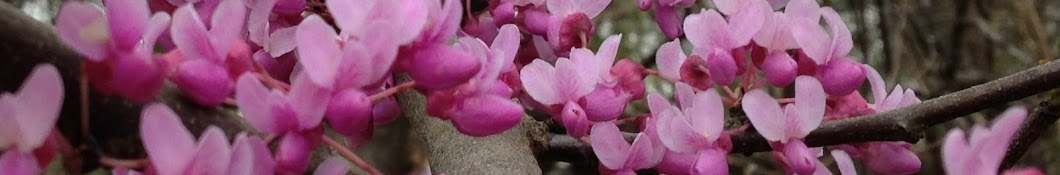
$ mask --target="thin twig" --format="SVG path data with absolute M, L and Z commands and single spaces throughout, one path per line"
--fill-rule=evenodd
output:
M 1056 104 L 1048 102 L 1041 102 L 1034 110 L 1032 114 L 1026 119 L 1014 137 L 1014 139 L 1011 143 L 999 169 L 999 172 L 1006 170 L 1012 167 L 1041 135 L 1049 129 L 1060 117 L 1060 109 Z
M 343 145 L 337 142 L 329 137 L 325 135 L 322 138 L 323 142 L 328 145 L 342 156 L 353 163 L 360 168 L 370 174 L 375 175 L 381 175 L 382 173 L 378 170 L 370 165 L 358 156 L 355 153 L 348 149 Z

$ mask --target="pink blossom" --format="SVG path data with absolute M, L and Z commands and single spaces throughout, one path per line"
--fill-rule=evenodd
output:
M 174 43 L 185 58 L 170 58 L 181 60 L 178 64 L 172 80 L 181 90 L 197 103 L 208 106 L 216 106 L 229 96 L 234 88 L 234 77 L 251 68 L 249 49 L 242 39 L 243 23 L 246 16 L 246 7 L 239 0 L 230 0 L 220 3 L 210 21 L 211 26 L 209 30 L 201 21 L 193 6 L 189 5 L 182 6 L 176 10 L 170 32 Z
M 626 141 L 618 128 L 614 123 L 608 122 L 593 125 L 590 137 L 593 151 L 600 160 L 602 166 L 614 172 L 614 174 L 634 174 L 633 170 L 645 169 L 655 167 L 662 160 L 666 150 L 656 134 L 654 126 L 649 125 L 637 136 L 632 145 Z
M 566 58 L 558 58 L 554 67 L 548 63 L 542 60 L 535 60 L 531 63 L 527 65 L 520 71 L 521 81 L 528 95 L 534 100 L 540 103 L 550 109 L 542 109 L 550 112 L 555 119 L 563 124 L 571 136 L 578 137 L 584 136 L 588 132 L 589 122 L 582 106 L 578 105 L 577 101 L 594 90 L 599 78 L 597 72 L 582 68 L 596 67 L 595 62 L 585 59 L 573 60 Z
M 845 95 L 852 92 L 863 83 L 864 77 L 859 76 L 864 74 L 864 69 L 855 62 L 850 60 L 847 56 L 853 47 L 850 31 L 837 13 L 832 8 L 826 7 L 820 9 L 818 13 L 825 19 L 829 26 L 832 36 L 827 33 L 811 18 L 802 18 L 790 19 L 798 22 L 792 23 L 791 34 L 805 55 L 818 65 L 814 76 L 821 80 L 826 92 L 831 95 Z
M 238 136 L 234 148 L 228 144 L 228 140 L 222 131 L 214 126 L 208 127 L 197 142 L 183 125 L 178 116 L 166 106 L 161 104 L 153 104 L 146 107 L 142 115 L 142 121 L 140 126 L 143 143 L 152 163 L 152 167 L 159 174 L 240 174 L 271 173 L 270 156 L 264 142 L 255 138 L 248 138 L 244 135 Z
M 4 121 L 0 126 L 0 151 L 4 152 L 0 159 L 0 170 L 13 174 L 38 174 L 47 163 L 41 164 L 37 160 L 51 161 L 51 157 L 46 155 L 51 153 L 47 153 L 42 157 L 38 157 L 36 149 L 47 148 L 46 140 L 52 132 L 61 108 L 64 95 L 62 79 L 57 69 L 48 63 L 36 67 L 23 82 L 18 91 L 14 93 L 0 93 L 0 121 Z
M 1013 137 L 1024 121 L 1028 112 L 1022 107 L 1013 107 L 1000 114 L 999 116 L 989 128 L 982 125 L 977 125 L 972 128 L 970 134 L 956 128 L 949 131 L 944 140 L 942 148 L 943 167 L 948 174 L 979 174 L 983 175 L 992 174 L 997 174 L 998 170 L 1011 142 Z
M 502 72 L 515 71 L 513 63 L 521 36 L 518 32 L 518 28 L 512 24 L 501 26 L 500 32 L 489 47 L 481 40 L 464 36 L 458 40 L 458 45 L 478 59 L 483 64 L 478 73 L 467 82 L 452 89 L 432 92 L 428 97 L 428 114 L 452 121 L 457 130 L 465 134 L 473 136 L 486 136 L 500 133 L 513 127 L 520 122 L 524 114 L 522 106 L 511 101 L 513 92 L 506 84 L 498 79 Z
M 165 77 L 165 62 L 151 54 L 156 40 L 166 29 L 169 24 L 170 16 L 164 13 L 158 13 L 149 16 L 146 1 L 109 1 L 105 2 L 107 10 L 106 14 L 97 7 L 88 3 L 76 2 L 64 3 L 56 19 L 56 24 L 60 39 L 65 43 L 86 58 L 86 70 L 93 85 L 96 89 L 109 94 L 114 93 L 136 101 L 147 101 L 153 98 L 160 90 Z
M 769 11 L 768 3 L 760 0 L 744 1 L 739 4 L 734 4 L 734 9 L 730 9 L 728 22 L 716 10 L 701 10 L 699 14 L 689 15 L 684 22 L 684 28 L 691 32 L 685 33 L 694 47 L 693 54 L 699 56 L 705 63 L 706 72 L 714 83 L 725 85 L 731 84 L 735 80 L 735 75 L 741 73 L 743 66 L 739 66 L 743 61 L 743 52 L 740 48 L 750 43 L 753 36 L 760 30 Z M 683 64 L 696 63 L 698 62 L 686 62 Z M 735 57 L 733 52 L 738 53 Z
M 814 77 L 800 76 L 795 79 L 795 102 L 786 106 L 782 109 L 777 101 L 760 89 L 750 91 L 744 97 L 742 106 L 755 129 L 767 140 L 773 143 L 774 150 L 783 150 L 780 157 L 788 168 L 799 174 L 808 174 L 815 171 L 815 156 L 809 154 L 810 152 L 801 139 L 807 135 L 821 124 L 825 110 L 825 95 L 820 83 Z
M 655 7 L 654 16 L 657 24 L 666 36 L 671 39 L 674 39 L 683 34 L 683 30 L 681 24 L 683 15 L 679 15 L 677 12 L 678 8 L 688 8 L 696 2 L 692 0 L 638 0 L 638 7 L 643 11 L 650 10 L 653 6 Z

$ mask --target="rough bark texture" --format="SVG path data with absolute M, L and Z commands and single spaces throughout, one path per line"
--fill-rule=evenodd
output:
M 37 65 L 46 63 L 56 65 L 63 79 L 65 97 L 57 127 L 70 142 L 76 153 L 72 155 L 64 155 L 64 167 L 71 172 L 81 172 L 95 169 L 99 154 L 111 157 L 130 159 L 145 157 L 139 136 L 139 118 L 143 104 L 131 102 L 118 97 L 107 96 L 91 90 L 88 95 L 89 108 L 88 133 L 84 132 L 82 125 L 82 95 L 80 89 L 81 59 L 78 53 L 66 47 L 58 38 L 52 25 L 40 22 L 24 14 L 18 9 L 6 3 L 0 3 L 0 59 L 0 91 L 9 92 L 17 90 L 33 68 Z M 176 89 L 169 85 L 154 101 L 166 104 L 181 116 L 185 125 L 196 135 L 202 132 L 208 125 L 216 125 L 223 129 L 230 138 L 239 132 L 250 130 L 241 118 L 232 111 L 219 108 L 209 108 L 196 105 L 180 95 Z
M 468 136 L 462 134 L 454 128 L 450 122 L 431 117 L 426 114 L 426 97 L 416 91 L 405 91 L 397 95 L 398 100 L 401 105 L 403 117 L 409 119 L 413 129 L 416 131 L 425 147 L 431 171 L 435 173 L 462 174 L 542 174 L 531 149 L 531 144 L 527 135 L 530 125 L 536 124 L 526 116 L 523 123 L 511 129 L 500 134 L 481 138 Z M 407 76 L 400 78 L 407 80 Z

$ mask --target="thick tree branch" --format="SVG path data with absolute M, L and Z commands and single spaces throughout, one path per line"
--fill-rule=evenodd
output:
M 418 92 L 412 91 L 405 91 L 396 95 L 398 101 L 401 105 L 402 117 L 409 119 L 412 127 L 420 137 L 426 151 L 431 170 L 437 174 L 443 173 L 454 174 L 542 174 L 534 157 L 528 135 L 528 127 L 534 123 L 529 117 L 525 117 L 523 123 L 511 129 L 500 134 L 484 137 L 473 137 L 462 134 L 454 128 L 451 122 L 428 116 L 426 112 L 426 98 Z M 404 82 L 409 80 L 408 76 L 399 76 L 399 82 Z

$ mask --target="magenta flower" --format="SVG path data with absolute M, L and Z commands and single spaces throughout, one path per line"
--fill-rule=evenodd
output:
M 46 64 L 35 67 L 17 92 L 0 94 L 0 121 L 4 121 L 4 124 L 0 124 L 0 151 L 4 152 L 0 159 L 0 170 L 14 174 L 37 174 L 41 172 L 41 165 L 37 164 L 39 158 L 34 155 L 35 150 L 43 146 L 53 129 L 61 109 L 64 93 L 62 79 L 57 69 L 53 65 Z M 40 159 L 50 160 L 50 158 L 42 157 Z
M 588 134 L 590 125 L 584 108 L 577 102 L 583 97 L 593 91 L 597 84 L 599 73 L 586 68 L 597 67 L 595 60 L 585 59 L 574 60 L 566 58 L 558 58 L 554 67 L 543 60 L 535 60 L 520 71 L 521 81 L 528 95 L 534 100 L 544 105 L 547 109 L 541 109 L 548 111 L 553 117 L 567 128 L 568 134 L 576 138 Z
M 570 60 L 591 62 L 592 66 L 588 67 L 580 67 L 585 72 L 592 72 L 593 76 L 596 80 L 597 84 L 592 92 L 586 95 L 584 101 L 579 101 L 583 106 L 589 120 L 599 122 L 613 120 L 623 113 L 626 105 L 635 98 L 643 95 L 644 88 L 642 80 L 644 76 L 643 67 L 637 67 L 627 60 L 618 62 L 622 64 L 614 64 L 616 55 L 623 35 L 613 35 L 604 40 L 595 54 L 590 50 L 586 48 L 578 48 L 572 49 L 570 55 Z
M 249 50 L 243 41 L 241 33 L 246 13 L 246 7 L 239 0 L 230 0 L 221 3 L 216 9 L 209 29 L 201 22 L 200 18 L 191 5 L 182 6 L 175 11 L 173 22 L 170 31 L 174 43 L 185 57 L 177 66 L 172 79 L 177 86 L 194 101 L 200 104 L 208 106 L 217 106 L 229 96 L 234 88 L 234 77 L 249 69 L 249 66 L 238 66 L 243 64 L 250 65 Z M 240 70 L 228 71 L 235 68 Z M 244 48 L 242 52 L 237 49 Z
M 462 84 L 477 74 L 483 63 L 469 53 L 457 47 L 448 45 L 449 41 L 457 34 L 462 16 L 462 6 L 458 0 L 447 0 L 441 4 L 437 1 L 424 1 L 428 17 L 428 22 L 412 44 L 402 49 L 403 53 L 399 65 L 400 70 L 407 72 L 417 83 L 418 87 L 428 90 L 444 90 Z
M 294 50 L 296 45 L 294 40 L 296 28 L 295 25 L 302 20 L 301 13 L 304 4 L 297 9 L 298 13 L 287 14 L 284 5 L 291 4 L 291 1 L 304 3 L 304 1 L 290 0 L 283 0 L 283 2 L 277 2 L 280 0 L 257 0 L 253 2 L 248 1 L 246 5 L 251 9 L 247 17 L 247 23 L 248 40 L 249 40 L 262 48 L 259 52 L 267 53 L 267 55 L 273 58 L 278 58 L 285 54 Z
M 678 102 L 678 106 L 672 106 L 662 97 L 656 94 L 652 94 L 648 96 L 648 103 L 653 116 L 657 118 L 656 124 L 659 129 L 660 138 L 667 148 L 675 152 L 682 153 L 688 153 L 713 147 L 717 147 L 716 143 L 722 134 L 724 127 L 724 106 L 721 101 L 720 95 L 712 89 L 696 93 L 691 86 L 683 83 L 677 83 L 675 95 Z
M 553 50 L 563 53 L 572 48 L 585 48 L 588 44 L 588 40 L 594 30 L 591 19 L 600 14 L 611 2 L 611 0 L 551 0 L 546 2 L 546 6 L 550 16 L 539 16 L 538 19 L 530 19 L 540 21 L 535 25 L 540 25 L 544 24 L 546 30 L 544 34 Z
M 683 16 L 677 13 L 678 8 L 687 8 L 692 6 L 696 2 L 693 0 L 638 0 L 638 7 L 643 11 L 649 10 L 654 6 L 655 9 L 654 14 L 656 22 L 664 34 L 670 39 L 674 39 L 683 34 L 683 30 L 681 25 Z
M 809 174 L 815 171 L 816 156 L 810 154 L 810 150 L 806 146 L 802 139 L 821 124 L 825 110 L 825 95 L 820 83 L 814 77 L 800 76 L 795 79 L 795 102 L 781 108 L 778 102 L 761 89 L 752 90 L 744 96 L 742 106 L 755 129 L 767 140 L 773 143 L 774 150 L 780 150 L 782 162 L 795 173 L 802 174 Z
M 685 63 L 696 65 L 687 67 L 706 74 L 715 83 L 722 85 L 727 85 L 732 83 L 741 70 L 744 52 L 740 48 L 750 43 L 751 39 L 761 28 L 765 17 L 769 11 L 768 4 L 760 0 L 754 1 L 741 1 L 737 11 L 732 11 L 728 22 L 716 10 L 701 10 L 699 14 L 689 15 L 684 22 L 684 28 L 691 32 L 687 32 L 686 35 L 695 48 L 693 50 L 693 55 L 697 55 L 702 61 L 683 62 L 682 67 L 686 67 Z M 702 89 L 707 87 L 695 86 Z M 735 57 L 732 53 L 738 53 Z M 703 83 L 692 83 L 695 85 Z
M 94 87 L 102 92 L 110 94 L 117 94 L 136 101 L 150 101 L 161 89 L 166 73 L 164 61 L 152 55 L 152 50 L 157 39 L 166 29 L 169 24 L 170 16 L 164 13 L 157 13 L 149 17 L 146 1 L 109 1 L 105 2 L 107 11 L 105 15 L 98 7 L 88 3 L 76 2 L 64 3 L 56 19 L 56 24 L 59 36 L 62 41 L 86 58 L 86 70 Z
M 287 94 L 275 89 L 270 91 L 251 73 L 246 73 L 240 77 L 236 85 L 236 102 L 240 107 L 244 117 L 251 126 L 261 132 L 282 136 L 276 154 L 277 171 L 286 172 L 303 172 L 308 166 L 308 152 L 319 143 L 318 139 L 323 133 L 322 122 L 329 103 L 333 97 L 330 91 L 318 87 L 307 77 L 303 74 L 295 78 L 290 90 Z M 343 129 L 333 128 L 339 131 Z
M 153 170 L 162 175 L 177 174 L 247 174 L 264 173 L 271 174 L 272 169 L 270 155 L 264 142 L 256 138 L 248 138 L 244 135 L 237 136 L 235 148 L 229 146 L 228 141 L 223 131 L 214 126 L 208 127 L 197 142 L 189 131 L 185 128 L 177 115 L 165 105 L 159 104 L 153 104 L 146 107 L 142 115 L 142 121 L 140 125 L 142 141 L 152 163 Z
M 602 166 L 608 170 L 613 171 L 613 174 L 635 174 L 633 170 L 645 169 L 655 167 L 662 160 L 666 150 L 659 139 L 655 132 L 655 127 L 651 125 L 647 125 L 645 129 L 637 136 L 632 145 L 625 140 L 622 133 L 614 123 L 608 122 L 593 124 L 590 136 L 593 151 L 599 159 Z
M 956 128 L 949 131 L 944 140 L 942 148 L 943 163 L 945 171 L 949 174 L 960 174 L 981 175 L 996 174 L 1012 140 L 1012 138 L 1020 127 L 1026 117 L 1027 113 L 1026 109 L 1019 107 L 1011 107 L 1000 115 L 989 128 L 982 125 L 977 125 L 973 127 L 970 133 L 966 135 L 964 131 Z
M 719 95 L 712 89 L 696 93 L 693 87 L 679 81 L 676 85 L 675 97 L 678 102 L 678 106 L 673 106 L 661 96 L 654 94 L 648 96 L 649 107 L 655 119 L 654 124 L 659 130 L 659 136 L 663 144 L 675 154 L 692 154 L 693 161 L 688 165 L 691 169 L 687 169 L 681 174 L 728 174 L 726 155 L 731 148 L 731 144 L 723 132 L 724 109 Z M 666 163 L 670 166 L 676 166 L 671 163 Z
M 524 114 L 522 106 L 510 100 L 513 95 L 512 89 L 498 79 L 502 72 L 515 71 L 514 60 L 515 54 L 519 46 L 521 36 L 516 26 L 512 24 L 501 26 L 500 32 L 488 48 L 484 42 L 478 39 L 467 37 L 463 37 L 458 40 L 458 45 L 479 59 L 483 64 L 479 72 L 466 83 L 452 89 L 432 92 L 428 97 L 428 114 L 445 119 L 450 119 L 459 132 L 472 136 L 486 136 L 500 133 L 513 127 L 519 123 Z

